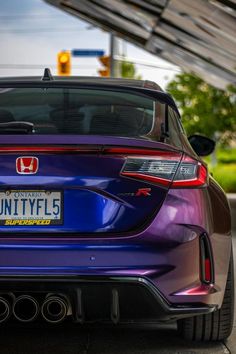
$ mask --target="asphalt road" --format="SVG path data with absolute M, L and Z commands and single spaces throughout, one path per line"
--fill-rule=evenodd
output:
M 22 328 L 18 327 L 2 329 L 0 333 L 0 353 L 3 354 L 96 354 L 155 354 L 159 353 L 164 354 L 172 353 L 179 354 L 191 354 L 198 353 L 219 354 L 236 353 L 236 320 L 233 333 L 226 343 L 205 344 L 193 343 L 189 343 L 179 338 L 175 326 L 169 326 L 146 330 L 140 329 L 130 329 L 88 328 L 83 328 L 78 326 L 63 326 L 54 328 L 48 327 Z M 236 232 L 233 239 L 234 245 L 234 253 L 236 258 Z

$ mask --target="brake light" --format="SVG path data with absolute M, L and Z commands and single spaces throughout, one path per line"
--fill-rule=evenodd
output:
M 76 153 L 86 154 L 84 153 L 93 154 L 97 154 L 102 150 L 100 149 L 102 148 L 90 146 L 92 147 L 86 146 L 56 146 L 58 145 L 52 146 L 45 145 L 35 146 L 30 145 L 28 146 L 21 146 L 15 145 L 17 146 L 11 145 L 13 146 L 0 146 L 0 154 L 3 153 L 50 153 L 57 154 Z
M 176 174 L 174 177 L 173 184 L 172 182 L 172 187 L 184 187 L 201 186 L 205 184 L 206 184 L 208 175 L 207 172 L 207 168 L 201 163 L 185 155 L 184 155 L 179 166 Z
M 125 164 L 121 172 L 121 175 L 133 178 L 145 180 L 153 183 L 157 183 L 166 186 L 171 186 L 171 188 L 201 186 L 205 184 L 207 180 L 207 170 L 205 166 L 199 162 L 185 155 L 184 154 L 181 160 L 181 155 L 175 152 L 163 153 L 156 152 L 156 156 L 141 156 L 143 157 L 135 156 L 128 156 Z

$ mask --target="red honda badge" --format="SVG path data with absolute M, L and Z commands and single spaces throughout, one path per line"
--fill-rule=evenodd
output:
M 33 174 L 37 173 L 39 164 L 39 162 L 38 158 L 29 156 L 25 156 L 23 157 L 18 157 L 16 160 L 16 170 L 18 174 Z

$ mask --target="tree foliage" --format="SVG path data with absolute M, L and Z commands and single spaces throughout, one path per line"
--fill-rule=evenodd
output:
M 179 107 L 182 117 L 183 123 L 188 135 L 196 133 L 202 134 L 211 137 L 215 137 L 216 132 L 221 143 L 227 143 L 236 137 L 236 87 L 230 87 L 225 91 L 216 88 L 211 86 L 195 75 L 186 73 L 181 73 L 176 76 L 174 80 L 169 83 L 166 90 L 175 98 Z
M 121 77 L 125 78 L 134 79 L 141 79 L 141 75 L 138 75 L 137 72 L 135 65 L 131 62 L 127 61 L 123 61 L 120 63 Z

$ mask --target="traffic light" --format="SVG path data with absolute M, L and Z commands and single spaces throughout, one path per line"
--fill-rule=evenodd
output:
M 57 58 L 57 69 L 58 75 L 63 76 L 67 76 L 71 74 L 71 55 L 70 51 L 62 51 L 58 53 Z
M 98 74 L 99 72 L 100 76 L 105 77 L 110 77 L 110 56 L 100 56 L 102 57 L 98 57 L 98 59 L 103 66 L 105 68 L 98 70 Z

